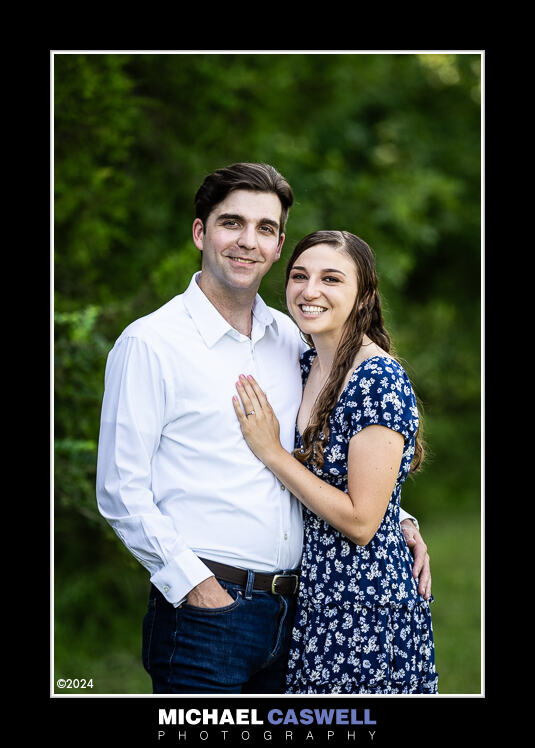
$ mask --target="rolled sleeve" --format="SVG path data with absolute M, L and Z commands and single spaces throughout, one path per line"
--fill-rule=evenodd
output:
M 151 577 L 151 581 L 168 601 L 176 605 L 179 601 L 183 600 L 187 592 L 213 574 L 203 562 L 191 550 L 187 549 L 180 553 Z
M 400 506 L 399 511 L 399 522 L 401 522 L 405 520 L 405 519 L 409 519 L 413 521 L 417 529 L 419 529 L 419 524 L 417 519 L 413 516 L 407 512 Z

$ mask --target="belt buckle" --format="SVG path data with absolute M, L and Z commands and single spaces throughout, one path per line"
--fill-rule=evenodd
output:
M 280 574 L 275 574 L 272 580 L 271 589 L 272 594 L 282 594 L 275 589 L 277 579 L 282 578 L 293 578 L 295 581 L 295 586 L 292 594 L 296 592 L 298 588 L 298 576 L 294 574 L 287 574 L 284 573 Z

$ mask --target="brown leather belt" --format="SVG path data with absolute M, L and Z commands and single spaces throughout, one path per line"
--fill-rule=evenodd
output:
M 271 592 L 273 594 L 291 595 L 296 593 L 299 585 L 299 574 L 297 570 L 292 571 L 271 574 L 258 572 L 254 572 L 253 589 Z M 246 587 L 248 579 L 248 571 L 214 561 L 201 558 L 200 560 L 220 579 Z

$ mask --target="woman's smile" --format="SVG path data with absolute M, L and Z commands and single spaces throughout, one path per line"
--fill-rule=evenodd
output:
M 301 314 L 308 319 L 317 318 L 327 310 L 327 308 L 322 306 L 303 304 L 298 305 L 298 307 L 301 311 Z

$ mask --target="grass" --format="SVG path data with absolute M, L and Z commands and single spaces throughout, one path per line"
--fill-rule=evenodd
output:
M 148 594 L 148 580 L 146 572 L 119 545 L 110 567 L 96 569 L 85 579 L 78 569 L 76 577 L 57 579 L 55 588 L 56 616 L 54 628 L 55 642 L 55 679 L 92 679 L 93 688 L 63 689 L 55 688 L 55 694 L 151 694 L 151 682 L 141 663 L 141 624 Z M 481 645 L 480 608 L 480 517 L 453 512 L 444 518 L 422 522 L 422 532 L 429 548 L 435 601 L 432 608 L 440 694 L 479 694 L 481 689 L 480 662 Z M 113 577 L 120 579 L 122 583 L 116 594 L 103 593 L 108 568 L 113 568 Z M 119 596 L 119 589 L 127 590 L 124 597 Z
M 452 516 L 442 521 L 424 526 L 422 530 L 429 548 L 435 602 L 432 607 L 436 654 L 436 665 L 439 676 L 439 694 L 477 694 L 481 692 L 481 560 L 480 517 L 467 515 L 459 517 Z

